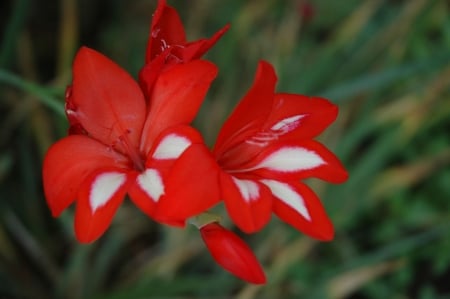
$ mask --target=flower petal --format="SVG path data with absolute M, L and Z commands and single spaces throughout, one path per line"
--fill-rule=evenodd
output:
M 154 168 L 147 168 L 145 171 L 137 175 L 134 183 L 130 187 L 128 193 L 130 198 L 137 207 L 147 215 L 152 218 L 154 218 L 155 210 L 157 203 L 165 193 L 166 188 L 164 182 L 163 177 L 160 171 Z
M 182 62 L 187 62 L 192 60 L 201 58 L 209 49 L 215 45 L 215 44 L 231 26 L 226 25 L 214 34 L 211 38 L 207 39 L 202 39 L 195 41 L 187 43 L 184 47 L 174 47 L 172 51 L 172 55 L 181 58 Z
M 334 234 L 333 226 L 326 213 L 319 199 L 311 189 L 304 184 L 300 183 L 289 183 L 272 180 L 261 180 L 262 183 L 269 187 L 275 198 L 273 205 L 273 210 L 276 215 L 284 221 L 302 232 L 314 238 L 325 241 L 329 241 L 333 238 Z
M 242 143 L 250 136 L 256 133 L 264 124 L 271 111 L 274 98 L 274 90 L 277 79 L 274 69 L 268 62 L 261 61 L 258 66 L 253 84 L 249 91 L 240 102 L 226 121 L 220 131 L 213 151 L 215 156 L 220 160 L 227 160 L 222 155 L 238 144 Z M 228 159 L 235 160 L 237 155 L 245 154 L 241 151 Z M 221 165 L 227 162 L 223 161 Z
M 158 56 L 150 62 L 145 64 L 139 72 L 138 76 L 139 78 L 139 83 L 146 99 L 148 103 L 152 94 L 155 82 L 162 71 L 166 65 L 166 62 L 170 53 L 170 49 L 163 52 Z
M 274 136 L 273 140 L 278 141 L 282 141 L 306 139 L 310 139 L 316 137 L 336 119 L 338 112 L 338 107 L 326 99 L 293 94 L 281 93 L 275 95 L 274 104 L 272 111 L 261 132 Z
M 189 124 L 194 118 L 207 92 L 212 81 L 215 77 L 217 73 L 217 68 L 210 62 L 199 60 L 180 65 L 176 65 L 161 73 L 156 82 L 152 93 L 149 113 L 144 128 L 141 144 L 141 148 L 146 155 L 151 148 L 155 139 L 162 131 L 173 126 L 184 124 Z
M 258 284 L 263 284 L 267 281 L 263 270 L 257 259 L 248 245 L 234 233 L 226 229 L 219 224 L 215 222 L 205 225 L 200 229 L 201 235 L 209 251 L 216 262 L 226 270 L 239 278 L 251 283 Z
M 162 179 L 161 175 L 157 169 L 147 168 L 144 172 L 137 176 L 137 184 L 155 203 L 159 201 L 160 197 L 165 194 L 165 188 Z
M 72 86 L 70 85 L 66 87 L 65 96 L 65 110 L 66 116 L 69 122 L 69 125 L 68 134 L 71 135 L 75 134 L 88 135 L 88 133 L 83 127 L 76 116 L 73 112 L 76 110 L 76 106 L 74 104 L 73 99 Z
M 226 170 L 236 172 L 249 167 L 254 161 L 267 148 L 282 142 L 294 142 L 311 139 L 319 134 L 331 123 L 337 118 L 338 107 L 327 100 L 315 97 L 311 98 L 304 96 L 284 93 L 274 94 L 274 89 L 276 81 L 276 76 L 272 67 L 261 61 L 254 84 L 246 96 L 229 117 L 222 128 L 213 151 L 217 161 Z
M 165 0 L 160 0 L 153 17 L 150 32 L 149 40 L 146 53 L 146 65 L 167 49 L 171 48 L 171 55 L 173 55 L 183 63 L 199 58 L 209 50 L 228 29 L 228 25 L 217 32 L 209 39 L 202 39 L 187 43 L 184 28 L 180 18 L 176 10 L 172 7 L 167 5 Z M 171 62 L 169 58 L 168 60 L 169 64 Z
M 137 183 L 132 186 L 129 193 L 133 202 L 149 216 L 155 220 L 171 225 L 184 226 L 186 219 L 196 215 L 216 204 L 219 200 L 218 173 L 219 169 L 211 154 L 205 145 L 199 132 L 188 126 L 176 126 L 165 131 L 156 139 L 154 148 L 150 151 L 148 160 L 146 164 L 146 175 L 139 173 Z
M 297 142 L 281 142 L 264 150 L 259 156 L 248 164 L 246 169 L 241 169 L 241 172 L 246 171 L 251 171 L 260 176 L 265 178 L 298 180 L 310 177 L 314 177 L 334 183 L 341 183 L 348 178 L 348 174 L 336 156 L 323 145 L 313 140 L 301 140 Z
M 167 48 L 172 45 L 184 45 L 186 42 L 186 38 L 184 28 L 180 18 L 176 10 L 172 7 L 167 5 L 165 0 L 159 0 L 158 5 L 154 13 L 152 20 L 146 54 L 146 64 L 148 63 Z
M 161 199 L 157 206 L 155 216 L 155 220 L 171 225 L 183 226 L 188 218 L 195 216 L 209 209 L 220 201 L 220 197 L 218 181 L 218 175 L 219 171 L 218 167 L 206 146 L 202 144 L 193 144 L 176 160 L 167 176 L 165 180 L 167 193 Z
M 325 164 L 325 161 L 315 152 L 302 147 L 282 147 L 268 156 L 262 161 L 257 166 L 263 168 L 268 168 L 272 170 L 283 172 L 290 172 L 306 170 L 313 169 Z
M 109 226 L 113 217 L 123 200 L 128 188 L 128 177 L 126 173 L 120 170 L 114 169 L 101 169 L 91 174 L 82 185 L 80 191 L 75 214 L 75 231 L 77 239 L 83 243 L 88 243 L 93 241 L 100 237 L 106 230 Z
M 220 184 L 222 196 L 224 200 L 227 211 L 230 217 L 237 226 L 243 231 L 247 233 L 253 233 L 258 231 L 266 225 L 270 219 L 272 204 L 271 194 L 269 189 L 266 186 L 255 180 L 243 178 L 238 178 L 223 172 L 220 175 Z
M 154 145 L 149 153 L 147 162 L 147 166 L 154 164 L 156 160 L 162 162 L 169 160 L 174 160 L 178 159 L 186 149 L 193 144 L 204 144 L 203 138 L 199 132 L 193 128 L 187 125 L 177 125 L 163 131 L 159 135 L 154 141 Z
M 146 54 L 145 64 L 139 73 L 139 80 L 146 98 L 150 98 L 154 85 L 156 79 L 164 69 L 177 64 L 183 64 L 199 58 L 211 48 L 230 27 L 226 26 L 217 32 L 209 39 L 202 39 L 188 43 L 186 40 L 185 32 L 180 17 L 175 9 L 167 5 L 165 0 L 160 0 L 152 20 Z
M 146 109 L 144 98 L 139 86 L 130 75 L 102 54 L 83 46 L 76 55 L 73 68 L 73 76 L 72 95 L 69 100 L 67 112 L 73 122 L 77 121 L 91 136 L 106 145 L 115 147 L 122 152 L 128 152 L 130 147 L 137 148 L 145 118 Z
M 154 159 L 162 160 L 169 159 L 177 159 L 192 143 L 188 138 L 182 135 L 175 133 L 171 133 L 163 138 L 158 145 L 155 151 L 152 155 Z
M 43 184 L 46 199 L 54 217 L 59 216 L 61 212 L 69 206 L 76 198 L 82 183 L 90 173 L 100 168 L 115 166 L 126 170 L 128 161 L 125 157 L 119 154 L 95 140 L 82 135 L 72 135 L 61 140 L 54 144 L 47 152 L 43 164 Z
M 139 81 L 142 89 L 147 99 L 151 97 L 155 82 L 163 70 L 167 69 L 176 64 L 183 64 L 199 58 L 211 48 L 224 33 L 228 30 L 229 26 L 225 26 L 210 39 L 204 39 L 181 46 L 177 45 L 171 48 L 167 48 L 143 66 L 139 73 Z

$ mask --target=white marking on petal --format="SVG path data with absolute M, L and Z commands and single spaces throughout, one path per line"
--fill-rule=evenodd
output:
M 278 122 L 271 127 L 271 130 L 276 131 L 281 131 L 278 133 L 284 134 L 289 132 L 297 128 L 300 123 L 300 121 L 305 115 L 303 114 L 299 114 L 301 115 L 297 115 L 286 118 Z
M 235 184 L 238 188 L 240 193 L 246 202 L 250 202 L 251 201 L 259 198 L 259 189 L 258 185 L 254 181 L 248 180 L 243 180 L 232 177 L 233 180 Z
M 256 141 L 251 139 L 249 140 L 245 140 L 245 143 L 256 146 L 261 147 L 265 147 L 270 143 L 267 141 Z
M 159 144 L 153 155 L 153 158 L 158 159 L 176 159 L 191 145 L 191 141 L 185 137 L 174 134 L 170 134 L 163 139 Z
M 155 169 L 147 169 L 137 177 L 137 182 L 142 190 L 151 198 L 156 202 L 158 201 L 160 197 L 164 194 L 164 185 L 161 177 L 158 171 Z
M 89 202 L 93 213 L 99 208 L 105 205 L 111 198 L 118 189 L 125 183 L 126 179 L 126 175 L 122 173 L 114 172 L 110 172 L 104 173 L 96 177 L 91 187 L 89 198 Z
M 284 147 L 274 152 L 268 156 L 260 163 L 254 168 L 266 168 L 271 169 L 277 171 L 288 172 L 292 172 L 311 169 L 315 168 L 321 165 L 325 164 L 325 162 L 318 154 L 313 151 L 304 148 L 298 147 Z
M 304 199 L 288 184 L 273 180 L 261 180 L 262 183 L 269 187 L 273 195 L 289 206 L 297 212 L 302 216 L 309 221 L 311 221 L 311 216 L 308 211 L 305 204 Z

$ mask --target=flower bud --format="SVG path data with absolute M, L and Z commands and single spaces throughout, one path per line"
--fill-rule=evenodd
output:
M 263 284 L 267 281 L 263 270 L 256 257 L 248 245 L 234 233 L 226 229 L 216 222 L 212 222 L 200 228 L 201 235 L 207 247 L 215 261 L 226 270 L 238 277 L 248 282 L 256 284 Z

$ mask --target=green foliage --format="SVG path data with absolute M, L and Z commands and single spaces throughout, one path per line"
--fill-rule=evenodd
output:
M 46 150 L 54 141 L 64 136 L 67 125 L 63 112 L 64 88 L 70 81 L 71 61 L 79 45 L 88 45 L 106 54 L 136 76 L 143 60 L 150 19 L 156 1 L 95 1 L 71 0 L 43 3 L 22 0 L 1 4 L 0 99 L 0 298 L 93 298 L 243 298 L 418 298 L 423 299 L 446 298 L 450 297 L 450 167 L 450 15 L 448 3 L 441 0 L 382 1 L 310 1 L 316 11 L 311 19 L 302 18 L 301 5 L 307 1 L 257 1 L 219 0 L 168 1 L 179 9 L 190 39 L 208 36 L 228 22 L 233 27 L 206 57 L 219 66 L 220 72 L 195 123 L 211 145 L 223 121 L 251 83 L 258 59 L 273 62 L 279 76 L 278 90 L 326 97 L 340 105 L 339 119 L 321 139 L 338 154 L 350 172 L 350 181 L 334 187 L 311 180 L 312 186 L 320 195 L 336 226 L 336 239 L 329 243 L 319 243 L 304 236 L 276 220 L 259 234 L 245 237 L 261 259 L 268 274 L 268 285 L 257 287 L 245 284 L 216 266 L 193 229 L 180 230 L 159 227 L 130 204 L 122 206 L 106 236 L 91 245 L 78 245 L 74 239 L 72 229 L 73 211 L 67 211 L 58 219 L 51 218 L 41 188 L 41 163 Z

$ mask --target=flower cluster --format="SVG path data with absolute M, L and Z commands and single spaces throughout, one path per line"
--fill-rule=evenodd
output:
M 223 200 L 230 218 L 239 229 L 247 233 L 258 232 L 268 223 L 272 213 L 301 232 L 321 240 L 330 240 L 333 236 L 333 228 L 318 197 L 302 180 L 314 177 L 334 183 L 341 183 L 347 179 L 347 173 L 335 155 L 313 139 L 337 118 L 338 108 L 325 99 L 293 94 L 274 92 L 277 79 L 273 67 L 267 62 L 259 62 L 253 85 L 223 125 L 213 149 L 208 150 L 200 133 L 190 125 L 218 71 L 214 64 L 201 58 L 227 30 L 227 25 L 211 38 L 188 42 L 179 15 L 164 0 L 160 0 L 152 20 L 144 67 L 140 70 L 138 82 L 112 61 L 94 50 L 84 47 L 79 50 L 73 63 L 73 81 L 66 91 L 66 113 L 70 124 L 69 135 L 56 143 L 48 150 L 43 163 L 43 181 L 46 200 L 55 218 L 76 201 L 75 231 L 78 241 L 85 243 L 94 241 L 106 231 L 126 194 L 136 206 L 152 219 L 163 224 L 183 227 L 189 219 L 196 224 L 206 245 L 214 259 L 224 268 L 240 278 L 253 283 L 264 283 L 266 279 L 263 270 L 251 250 L 236 234 L 220 225 L 217 217 L 202 217 L 212 207 Z

